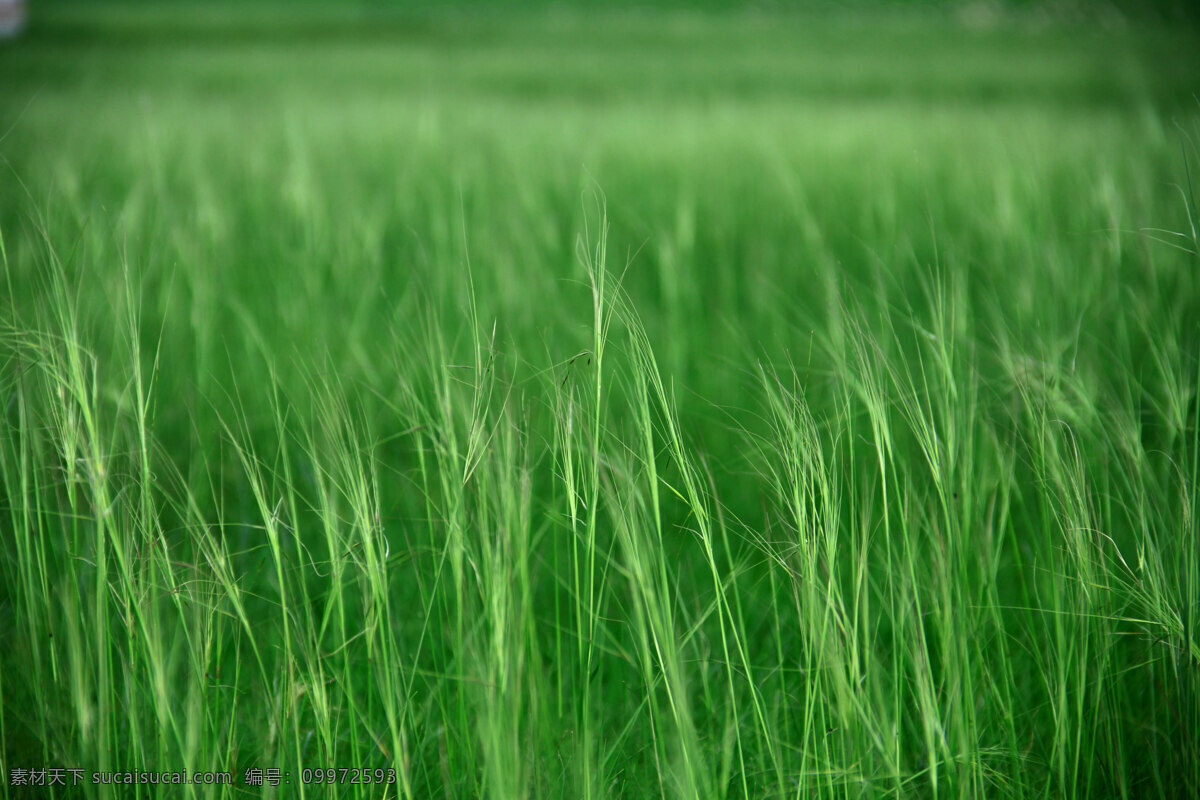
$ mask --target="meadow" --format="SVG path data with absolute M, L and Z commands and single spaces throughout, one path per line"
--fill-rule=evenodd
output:
M 988 7 L 831 8 L 419 7 L 33 3 L 29 31 L 0 50 L 0 797 L 707 798 L 1174 798 L 1200 795 L 1200 34 L 1180 24 Z M 229 771 L 229 785 L 15 787 L 14 769 Z M 279 785 L 248 785 L 249 770 L 278 770 Z

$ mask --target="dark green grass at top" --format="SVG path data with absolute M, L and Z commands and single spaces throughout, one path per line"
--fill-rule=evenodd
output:
M 0 677 L 5 766 L 230 770 L 354 766 L 396 770 L 393 787 L 342 786 L 340 796 L 491 797 L 1176 797 L 1197 789 L 1197 381 L 1200 316 L 1191 183 L 1198 50 L 1187 30 L 1004 18 L 983 29 L 954 18 L 651 13 L 329 16 L 332 28 L 225 9 L 217 23 L 162 8 L 114 12 L 48 6 L 24 38 L 0 50 L 0 218 L 5 276 L 0 347 L 3 668 Z M 204 797 L 259 794 L 243 785 L 193 790 Z M 149 787 L 111 796 L 178 796 Z
M 1156 24 L 1137 17 L 1096 26 L 1081 18 L 1030 18 L 993 12 L 976 22 L 952 13 L 928 14 L 886 4 L 869 10 L 833 12 L 737 9 L 718 12 L 561 6 L 552 9 L 418 10 L 314 5 L 286 11 L 270 6 L 133 4 L 99 7 L 67 3 L 35 7 L 27 34 L 5 47 L 20 68 L 5 72 L 20 106 L 20 86 L 64 83 L 117 92 L 127 81 L 144 93 L 158 86 L 237 97 L 249 92 L 274 93 L 301 86 L 310 92 L 482 93 L 493 97 L 616 102 L 641 98 L 651 101 L 787 100 L 952 102 L 957 103 L 1040 102 L 1125 108 L 1149 101 L 1159 106 L 1191 104 L 1198 61 L 1189 27 Z

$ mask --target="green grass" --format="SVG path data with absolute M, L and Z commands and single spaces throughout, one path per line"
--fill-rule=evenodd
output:
M 247 768 L 280 768 L 291 784 L 265 790 L 270 797 L 715 798 L 1176 798 L 1200 793 L 1200 213 L 1198 209 L 1200 45 L 1189 30 L 1002 16 L 987 26 L 925 11 L 879 15 L 651 11 L 438 13 L 307 10 L 274 26 L 268 11 L 35 6 L 29 34 L 0 50 L 0 642 L 1 797 L 28 796 L 9 782 L 15 769 L 232 771 L 233 786 L 44 788 L 33 797 L 242 797 L 264 793 L 243 783 Z M 392 769 L 390 784 L 303 785 L 304 769 Z

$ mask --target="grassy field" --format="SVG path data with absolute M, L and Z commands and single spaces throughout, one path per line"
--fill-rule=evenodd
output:
M 1200 211 L 1200 35 L 1180 27 L 969 8 L 969 13 L 593 9 L 384 11 L 379 8 L 34 5 L 27 35 L 0 47 L 0 625 L 0 797 L 701 798 L 1176 798 L 1200 794 Z M 20 769 L 229 771 L 230 785 L 19 787 Z M 250 770 L 280 770 L 280 786 L 249 786 Z

